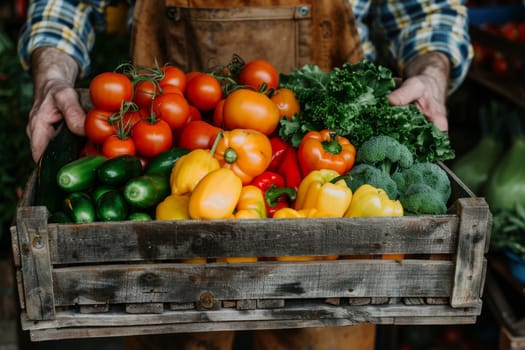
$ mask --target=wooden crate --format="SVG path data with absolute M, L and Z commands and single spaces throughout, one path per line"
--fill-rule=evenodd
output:
M 454 189 L 448 215 L 363 218 L 347 218 L 185 221 L 116 222 L 85 224 L 48 224 L 46 207 L 32 206 L 34 179 L 30 181 L 17 213 L 16 224 L 11 230 L 21 308 L 22 329 L 29 330 L 33 341 L 41 340 L 224 330 L 268 329 L 346 325 L 368 322 L 379 324 L 473 324 L 480 313 L 492 216 L 484 199 L 475 197 L 449 170 Z M 326 256 L 334 254 L 346 257 L 344 259 L 288 262 L 271 261 L 270 257 L 294 255 Z M 214 263 L 217 257 L 259 256 L 256 263 Z M 404 260 L 380 259 L 386 253 L 406 253 Z M 179 259 L 207 257 L 207 264 L 185 263 Z

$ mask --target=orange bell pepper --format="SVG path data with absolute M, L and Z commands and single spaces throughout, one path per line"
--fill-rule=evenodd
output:
M 347 138 L 337 135 L 330 130 L 325 129 L 320 131 L 310 131 L 304 135 L 298 149 L 298 158 L 303 176 L 307 176 L 312 170 L 329 169 L 334 170 L 340 175 L 347 173 L 353 166 L 355 162 L 356 152 L 356 148 Z
M 223 136 L 219 141 L 214 156 L 219 162 L 222 167 L 231 169 L 242 181 L 243 185 L 249 184 L 254 177 L 264 172 L 270 164 L 272 157 L 272 147 L 269 138 L 264 134 L 258 131 L 250 129 L 235 129 L 223 132 Z

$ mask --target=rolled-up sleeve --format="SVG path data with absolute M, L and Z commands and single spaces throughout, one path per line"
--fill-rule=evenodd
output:
M 401 72 L 407 62 L 415 56 L 422 53 L 435 51 L 443 53 L 449 57 L 451 64 L 451 70 L 449 92 L 455 91 L 465 78 L 473 57 L 473 52 L 468 31 L 468 18 L 467 11 L 463 1 L 427 0 L 420 1 L 412 0 L 402 1 L 385 1 L 378 7 L 380 23 L 376 23 L 384 29 L 388 39 L 390 51 L 397 60 Z
M 106 5 L 104 1 L 93 1 L 89 2 L 58 0 L 36 0 L 31 2 L 28 8 L 27 19 L 20 31 L 18 39 L 18 53 L 22 66 L 26 69 L 30 69 L 30 60 L 32 52 L 38 47 L 49 46 L 57 48 L 72 56 L 79 63 L 81 76 L 88 74 L 90 69 L 90 53 L 93 47 L 95 39 L 95 29 L 93 23 L 103 17 L 103 10 Z

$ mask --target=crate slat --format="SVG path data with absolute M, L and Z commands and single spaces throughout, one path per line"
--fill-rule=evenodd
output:
M 20 245 L 25 305 L 29 316 L 36 320 L 46 320 L 53 319 L 55 310 L 52 279 L 52 268 L 49 253 L 49 243 L 47 231 L 47 217 L 48 215 L 46 207 L 22 207 L 17 209 L 17 220 L 18 242 Z
M 321 218 L 313 220 L 281 219 L 272 221 L 264 220 L 163 221 L 143 222 L 116 222 L 70 225 L 49 225 L 52 264 L 106 263 L 123 261 L 162 260 L 202 257 L 212 258 L 232 256 L 248 256 L 271 257 L 283 255 L 302 255 L 363 254 L 402 253 L 451 254 L 456 253 L 458 217 L 451 215 L 418 217 L 397 217 L 355 218 L 351 220 L 340 218 Z
M 378 260 L 338 260 L 301 263 L 284 263 L 264 262 L 241 264 L 170 264 L 148 265 L 117 265 L 86 267 L 58 268 L 54 270 L 53 279 L 55 286 L 55 302 L 57 306 L 62 306 L 127 302 L 127 303 L 178 302 L 199 301 L 203 292 L 211 293 L 217 300 L 283 298 L 362 297 L 368 296 L 385 297 L 421 297 L 425 296 L 440 297 L 449 296 L 454 268 L 452 261 L 404 260 L 400 261 Z M 366 276 L 377 276 L 373 280 Z

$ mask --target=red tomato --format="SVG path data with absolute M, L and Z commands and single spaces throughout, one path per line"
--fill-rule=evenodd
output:
M 266 135 L 271 134 L 278 126 L 280 119 L 279 111 L 276 106 L 269 97 L 262 93 L 248 89 L 239 89 L 230 94 L 225 100 L 223 114 L 223 123 L 226 130 L 241 129 L 254 129 Z
M 185 125 L 186 125 L 192 121 L 198 120 L 202 120 L 202 116 L 200 112 L 196 107 L 189 105 L 189 107 L 190 113 Z M 174 145 L 179 143 L 180 136 L 182 132 L 184 129 L 184 127 L 173 130 L 173 141 Z
M 188 122 L 190 121 L 197 120 L 202 120 L 202 115 L 200 111 L 194 106 L 190 105 L 189 107 L 190 111 L 190 116 Z
M 162 91 L 162 94 L 171 93 L 175 93 L 184 96 L 184 94 L 177 86 L 168 84 L 166 84 L 161 87 Z
M 173 136 L 172 131 L 169 125 L 166 121 L 160 119 L 153 121 L 147 119 L 143 119 L 132 128 L 132 138 L 135 143 L 138 153 L 146 157 L 153 157 L 171 148 L 173 141 Z
M 102 145 L 102 154 L 107 158 L 113 158 L 117 156 L 124 155 L 136 155 L 136 149 L 135 145 L 133 141 L 130 137 L 121 138 L 117 135 L 112 135 L 106 139 Z
M 172 129 L 176 129 L 185 125 L 190 113 L 189 105 L 186 99 L 182 95 L 171 93 L 167 93 L 156 97 L 153 103 L 153 109 L 156 116 L 166 121 Z
M 133 94 L 133 87 L 130 79 L 124 74 L 112 72 L 105 72 L 95 76 L 91 81 L 89 87 L 90 98 L 95 107 L 108 111 L 118 111 L 120 108 L 123 101 L 131 101 Z
M 184 71 L 177 67 L 173 66 L 164 66 L 160 69 L 164 74 L 162 79 L 159 81 L 159 85 L 162 87 L 165 85 L 170 85 L 178 87 L 183 93 L 185 91 L 187 82 L 186 77 Z
M 144 111 L 145 110 L 139 110 L 135 111 L 129 111 L 124 114 L 122 118 L 122 125 L 120 121 L 120 119 L 116 124 L 116 130 L 123 129 L 131 130 L 135 124 L 136 124 L 146 115 Z
M 84 122 L 84 126 L 86 137 L 94 143 L 100 144 L 104 142 L 106 138 L 116 133 L 114 126 L 110 123 L 109 119 L 113 113 L 97 109 L 91 109 L 87 114 Z
M 214 110 L 212 118 L 213 125 L 217 126 L 222 128 L 224 123 L 223 115 L 224 111 L 224 105 L 225 99 L 221 99 L 221 100 L 217 105 Z
M 242 68 L 239 77 L 239 82 L 244 85 L 251 87 L 257 90 L 260 90 L 263 83 L 266 83 L 266 90 L 271 89 L 276 89 L 279 84 L 279 74 L 277 70 L 270 62 L 263 60 L 256 60 L 246 63 Z
M 218 134 L 222 129 L 201 120 L 197 120 L 189 123 L 183 128 L 180 136 L 179 143 L 179 147 L 180 147 L 192 150 L 195 149 L 211 149 L 212 146 Z
M 201 111 L 212 111 L 222 98 L 222 90 L 220 82 L 212 75 L 200 73 L 188 82 L 186 90 L 186 95 L 189 102 Z
M 140 108 L 149 109 L 153 100 L 156 96 L 160 94 L 159 88 L 154 82 L 147 80 L 142 80 L 137 82 L 134 89 L 135 90 L 133 100 Z
M 274 102 L 278 109 L 281 117 L 286 117 L 289 119 L 300 112 L 300 106 L 299 102 L 296 97 L 294 92 L 290 89 L 286 88 L 281 88 L 276 90 L 274 94 L 272 95 L 271 100 Z
M 197 76 L 205 73 L 197 71 L 194 71 L 186 73 L 186 81 L 187 83 Z

